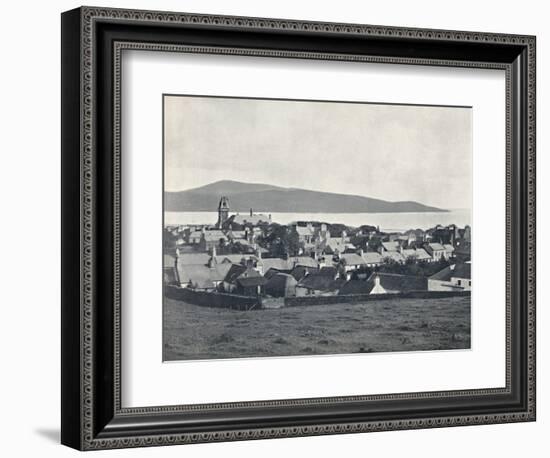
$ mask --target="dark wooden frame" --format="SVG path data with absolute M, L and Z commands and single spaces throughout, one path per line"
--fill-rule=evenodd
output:
M 527 36 L 326 23 L 82 7 L 62 14 L 62 443 L 81 450 L 203 442 L 525 421 L 535 420 L 535 37 Z M 445 392 L 408 393 L 391 395 L 345 397 L 123 409 L 120 404 L 120 187 L 119 136 L 120 54 L 124 49 L 139 49 L 333 60 L 345 60 L 504 69 L 506 73 L 507 123 L 506 153 L 507 167 L 506 267 L 507 271 L 507 379 L 506 388 Z

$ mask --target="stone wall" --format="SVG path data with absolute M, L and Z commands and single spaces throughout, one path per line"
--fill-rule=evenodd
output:
M 318 296 L 292 297 L 285 298 L 285 306 L 289 307 L 296 306 L 331 304 L 346 303 L 353 303 L 371 301 L 388 300 L 398 298 L 404 298 L 433 299 L 460 296 L 470 296 L 470 291 L 415 291 L 411 292 L 394 294 L 366 294 L 344 295 Z
M 175 286 L 165 286 L 164 293 L 167 298 L 186 302 L 191 304 L 210 307 L 221 308 L 227 308 L 241 310 L 247 310 L 256 309 L 261 307 L 261 302 L 260 298 L 215 292 L 198 291 L 187 288 L 183 288 Z

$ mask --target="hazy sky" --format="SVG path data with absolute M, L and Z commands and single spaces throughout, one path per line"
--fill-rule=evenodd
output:
M 470 208 L 472 195 L 472 108 L 369 104 L 340 102 L 336 103 L 196 97 L 165 96 L 165 189 L 170 191 L 190 189 L 220 180 L 234 180 L 366 196 L 392 201 L 411 200 L 443 208 Z

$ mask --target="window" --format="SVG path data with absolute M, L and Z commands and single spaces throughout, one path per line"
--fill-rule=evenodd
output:
M 462 282 L 460 279 L 458 280 L 457 281 L 458 286 L 461 286 Z

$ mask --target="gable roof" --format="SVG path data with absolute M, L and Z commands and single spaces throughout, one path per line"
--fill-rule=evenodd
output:
M 442 244 L 434 242 L 435 243 L 426 243 L 427 247 L 433 251 L 436 251 L 445 250 L 444 246 Z
M 260 276 L 241 277 L 237 278 L 236 283 L 243 287 L 247 287 L 260 286 L 264 285 L 267 283 L 267 279 L 260 275 Z
M 288 260 L 291 264 L 289 265 L 291 265 L 290 269 L 291 269 L 296 266 L 318 267 L 319 264 L 318 261 L 309 256 L 298 256 L 296 257 L 289 257 Z
M 264 271 L 264 277 L 269 280 L 271 277 L 282 272 L 279 270 L 274 268 L 270 268 L 266 271 Z
M 417 257 L 416 250 L 414 249 L 403 249 L 401 252 L 402 256 L 406 259 L 410 257 Z
M 310 236 L 314 235 L 314 231 L 313 227 L 302 226 L 296 225 L 295 228 L 296 233 L 301 236 Z
M 317 274 L 318 275 L 322 275 L 330 277 L 334 279 L 336 276 L 338 272 L 337 268 L 333 266 L 325 266 L 321 268 Z
M 277 273 L 270 278 L 267 282 L 265 286 L 265 290 L 267 294 L 274 296 L 282 297 L 286 296 L 295 295 L 297 282 L 295 278 L 289 274 L 281 273 Z
M 429 278 L 433 280 L 446 281 L 450 281 L 450 279 L 454 277 L 456 278 L 471 279 L 471 264 L 465 263 L 458 263 L 447 267 L 431 276 Z
M 348 240 L 344 240 L 340 237 L 333 237 L 335 238 L 330 238 L 324 241 L 318 245 L 318 249 L 322 250 L 325 253 L 330 254 L 334 254 L 337 250 L 340 254 L 348 250 L 354 250 L 356 247 Z
M 422 260 L 431 259 L 431 256 L 422 248 L 418 249 L 404 249 L 400 252 L 405 260 L 411 257 L 416 258 L 416 260 Z
M 391 252 L 396 251 L 398 250 L 399 245 L 397 241 L 390 241 L 388 242 L 381 242 L 381 244 L 385 251 Z
M 366 263 L 364 259 L 359 255 L 355 253 L 342 253 L 344 254 L 340 254 L 340 259 L 346 260 L 345 261 L 347 266 L 348 265 L 365 265 Z
M 219 270 L 217 266 L 211 268 L 204 265 L 178 265 L 178 273 L 181 284 L 188 284 L 190 283 L 194 286 L 201 289 L 214 288 L 215 286 L 214 282 L 219 282 L 223 280 L 225 274 L 223 270 Z
M 263 271 L 266 272 L 270 269 L 276 269 L 280 271 L 290 271 L 293 267 L 288 261 L 281 258 L 263 258 L 257 261 L 263 266 Z
M 389 252 L 385 252 L 380 256 L 382 257 L 382 261 L 387 258 L 397 262 L 402 262 L 406 261 L 402 254 L 397 251 L 387 251 Z
M 363 254 L 363 258 L 367 264 L 377 264 L 382 262 L 382 256 L 377 252 L 364 252 Z
M 198 230 L 200 231 L 194 231 L 190 233 L 189 238 L 191 240 L 200 240 L 202 237 L 202 231 Z
M 309 274 L 300 281 L 297 286 L 312 290 L 325 291 L 334 291 L 340 287 L 341 283 L 337 280 L 335 280 L 331 277 L 326 275 L 314 274 Z
M 203 252 L 197 253 L 181 253 L 178 257 L 178 265 L 206 265 L 210 258 L 210 254 Z
M 295 267 L 294 267 L 291 272 L 292 277 L 298 281 L 305 277 L 307 274 L 311 273 L 315 273 L 319 272 L 319 269 L 315 267 L 303 266 L 304 265 L 299 265 Z
M 224 278 L 224 281 L 228 283 L 234 283 L 238 276 L 242 274 L 247 269 L 246 266 L 239 264 L 230 264 L 229 263 L 230 267 L 226 274 Z
M 240 253 L 242 254 L 235 254 L 217 255 L 215 258 L 218 263 L 229 262 L 236 264 L 240 264 L 244 258 L 244 260 L 246 260 L 250 259 L 256 262 L 257 258 L 255 255 Z
M 422 248 L 419 248 L 414 251 L 416 251 L 416 255 L 418 260 L 422 260 L 431 259 L 431 257 L 427 252 L 426 250 Z
M 227 240 L 227 236 L 220 230 L 208 230 L 203 233 L 205 242 L 206 241 L 212 242 L 215 241 L 219 241 L 220 239 Z
M 339 289 L 338 295 L 366 294 L 370 294 L 374 286 L 374 281 L 364 280 L 349 280 Z

